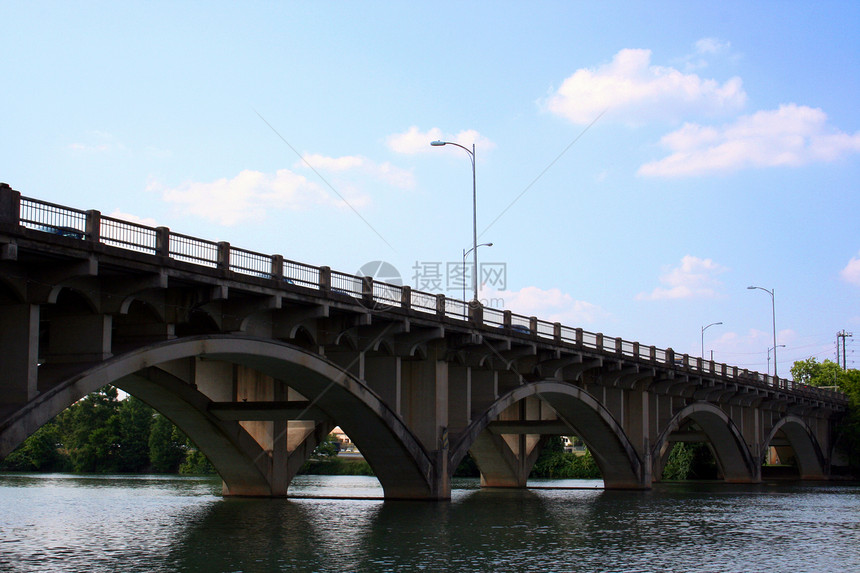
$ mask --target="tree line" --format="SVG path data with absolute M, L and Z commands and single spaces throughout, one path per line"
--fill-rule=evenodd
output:
M 120 401 L 117 388 L 106 386 L 80 400 L 62 412 L 53 420 L 40 428 L 0 463 L 0 470 L 15 471 L 93 473 L 182 473 L 195 474 L 214 473 L 212 466 L 205 457 L 172 422 L 142 401 L 130 395 Z

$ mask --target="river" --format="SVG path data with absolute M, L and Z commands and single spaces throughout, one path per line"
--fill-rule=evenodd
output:
M 786 483 L 739 486 L 720 483 L 662 484 L 647 492 L 602 491 L 600 481 L 558 480 L 529 482 L 529 490 L 481 490 L 475 480 L 456 480 L 451 502 L 382 502 L 382 491 L 374 477 L 299 476 L 291 487 L 292 499 L 222 499 L 217 478 L 0 474 L 0 572 L 122 572 L 435 571 L 692 571 L 737 572 L 741 571 L 848 572 L 860 570 L 860 485 L 840 483 Z

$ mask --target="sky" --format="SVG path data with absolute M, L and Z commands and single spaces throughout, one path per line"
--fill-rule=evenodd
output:
M 839 1 L 597 2 L 35 2 L 9 1 L 1 3 L 0 179 L 27 196 L 147 224 L 353 274 L 375 260 L 391 263 L 403 284 L 462 299 L 463 252 L 473 246 L 472 162 L 466 150 L 428 145 L 437 139 L 475 148 L 478 243 L 494 243 L 477 249 L 486 305 L 697 356 L 702 352 L 721 362 L 772 374 L 773 318 L 777 329 L 778 374 L 786 377 L 794 360 L 835 358 L 836 333 L 860 331 L 860 3 Z M 848 364 L 858 368 L 857 338 L 848 338 Z

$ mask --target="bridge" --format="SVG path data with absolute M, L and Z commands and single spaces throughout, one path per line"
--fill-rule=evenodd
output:
M 142 399 L 175 423 L 206 455 L 222 478 L 224 495 L 286 496 L 291 480 L 319 442 L 338 424 L 352 439 L 378 476 L 386 498 L 449 499 L 452 472 L 469 452 L 480 469 L 482 487 L 523 487 L 537 457 L 551 435 L 578 435 L 595 458 L 607 489 L 648 489 L 659 479 L 674 442 L 707 442 L 725 482 L 754 483 L 762 480 L 762 461 L 771 446 L 795 458 L 800 479 L 828 479 L 832 469 L 837 426 L 848 405 L 845 395 L 662 349 L 391 284 L 181 234 L 164 227 L 150 227 L 27 197 L 0 183 L 0 459 L 69 405 L 108 383 Z

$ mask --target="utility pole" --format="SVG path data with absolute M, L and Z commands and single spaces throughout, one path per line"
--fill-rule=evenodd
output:
M 847 371 L 846 348 L 846 338 L 853 337 L 853 333 L 847 332 L 843 330 L 837 333 L 837 342 L 836 346 L 837 354 L 837 364 L 839 364 L 840 358 L 840 337 L 841 339 L 841 358 L 842 362 L 841 366 L 843 371 Z

